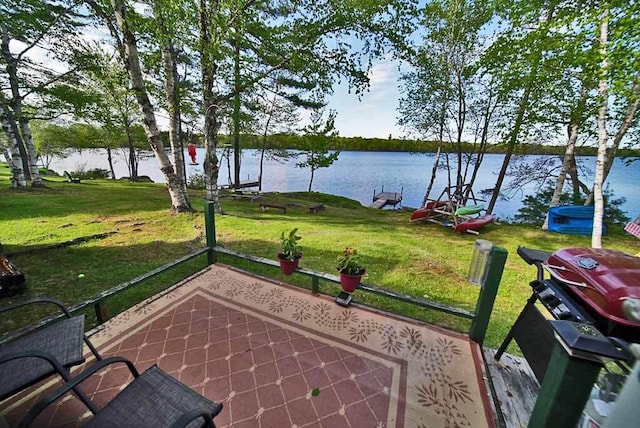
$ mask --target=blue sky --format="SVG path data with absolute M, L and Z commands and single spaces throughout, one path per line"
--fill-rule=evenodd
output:
M 390 134 L 395 138 L 403 136 L 404 132 L 397 124 L 397 114 L 398 102 L 400 95 L 398 87 L 398 62 L 389 59 L 376 62 L 369 73 L 370 83 L 370 89 L 359 97 L 353 91 L 349 93 L 347 84 L 342 84 L 334 86 L 334 93 L 329 99 L 328 108 L 332 109 L 337 111 L 336 126 L 340 136 L 349 137 L 363 137 L 370 138 L 374 137 L 387 138 Z

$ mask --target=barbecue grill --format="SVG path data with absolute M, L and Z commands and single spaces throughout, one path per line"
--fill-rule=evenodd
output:
M 555 340 L 553 329 L 548 322 L 547 316 L 541 314 L 535 304 L 539 301 L 556 320 L 563 320 L 592 325 L 605 336 L 618 338 L 628 342 L 640 343 L 640 322 L 628 320 L 624 315 L 622 304 L 627 299 L 640 299 L 640 259 L 622 252 L 613 250 L 584 248 L 573 248 L 560 250 L 552 253 L 520 247 L 517 251 L 521 258 L 529 264 L 538 267 L 537 278 L 530 283 L 533 293 L 494 358 L 499 359 L 512 339 L 516 341 L 527 358 L 531 367 L 540 382 L 544 376 L 552 347 Z M 545 272 L 549 272 L 550 278 L 545 278 Z
M 640 322 L 628 319 L 623 312 L 623 302 L 628 299 L 640 299 L 640 258 L 619 251 L 602 249 L 582 248 L 572 248 L 556 251 L 543 263 L 543 267 L 550 273 L 552 279 L 544 282 L 551 285 L 556 284 L 569 295 L 592 320 L 602 333 L 608 336 L 614 336 L 621 337 L 631 342 L 640 342 Z
M 640 302 L 640 260 L 619 251 L 577 248 L 561 250 L 553 253 L 519 247 L 517 252 L 527 264 L 537 266 L 537 278 L 530 282 L 532 293 L 494 357 L 498 361 L 511 341 L 515 340 L 540 384 L 540 390 L 529 420 L 529 427 L 542 428 L 576 426 L 601 369 L 607 361 L 615 361 L 624 371 L 628 371 L 626 363 L 630 362 L 625 341 L 640 342 L 640 323 L 628 320 L 637 318 L 624 316 Z

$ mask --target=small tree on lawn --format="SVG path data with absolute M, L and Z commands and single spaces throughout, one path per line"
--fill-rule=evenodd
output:
M 303 168 L 310 168 L 311 172 L 308 190 L 311 193 L 314 174 L 317 169 L 329 167 L 338 157 L 340 152 L 336 151 L 329 153 L 329 143 L 339 135 L 335 127 L 336 111 L 330 109 L 327 119 L 323 121 L 324 109 L 313 110 L 310 119 L 310 124 L 303 128 L 303 147 L 301 156 L 305 157 L 305 160 L 296 164 L 296 167 Z

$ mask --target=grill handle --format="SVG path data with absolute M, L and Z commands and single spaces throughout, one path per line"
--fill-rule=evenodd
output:
M 567 284 L 582 288 L 591 288 L 583 282 L 579 282 L 573 281 L 566 279 L 559 275 L 556 270 L 564 271 L 568 270 L 563 266 L 559 266 L 553 265 L 543 262 L 543 266 L 546 271 L 550 274 L 553 279 L 560 281 Z

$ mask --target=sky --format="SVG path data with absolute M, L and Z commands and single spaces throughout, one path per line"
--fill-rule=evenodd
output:
M 399 75 L 397 61 L 387 59 L 374 64 L 369 74 L 370 82 L 370 89 L 359 97 L 352 90 L 350 94 L 346 83 L 334 86 L 334 93 L 329 99 L 328 108 L 336 110 L 337 114 L 335 124 L 340 136 L 347 137 L 388 138 L 391 133 L 393 138 L 399 138 L 405 134 L 397 122 L 397 111 L 400 94 L 398 86 Z

